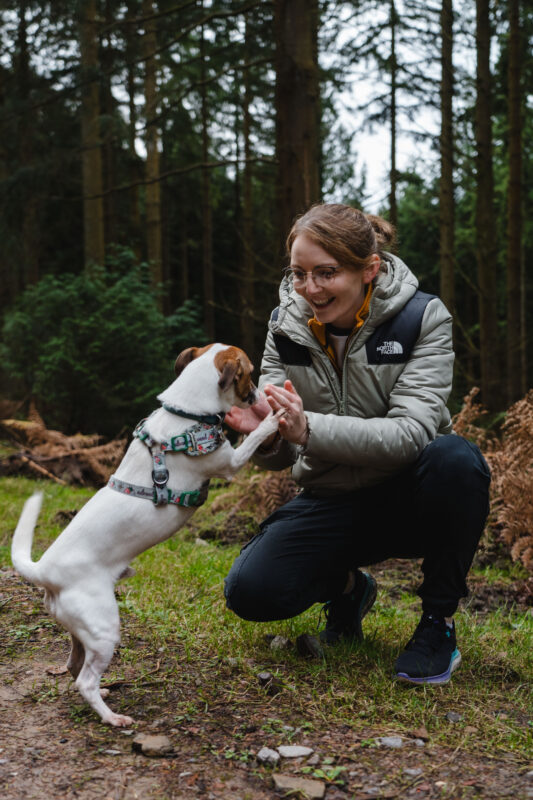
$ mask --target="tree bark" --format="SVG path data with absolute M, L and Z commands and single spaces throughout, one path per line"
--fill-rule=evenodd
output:
M 525 342 L 522 338 L 522 326 L 521 314 L 523 305 L 521 296 L 522 232 L 522 111 L 520 7 L 519 0 L 509 0 L 508 88 L 509 174 L 507 205 L 507 384 L 507 401 L 510 405 L 521 397 L 523 384 L 522 367 L 522 350 L 525 346 Z
M 202 258 L 204 325 L 208 339 L 215 339 L 214 290 L 213 264 L 212 257 L 212 220 L 210 182 L 210 170 L 204 166 L 202 173 Z M 209 162 L 209 125 L 206 80 L 206 62 L 204 26 L 202 24 L 200 44 L 201 72 L 201 110 L 202 132 L 202 158 L 204 165 Z
M 477 91 L 475 112 L 477 185 L 476 210 L 477 264 L 479 301 L 479 340 L 482 402 L 491 411 L 499 410 L 501 403 L 501 390 L 499 382 L 498 337 L 497 333 L 496 252 L 492 139 L 490 49 L 491 37 L 489 11 L 489 0 L 476 0 L 477 75 L 476 80 Z
M 27 0 L 20 0 L 19 7 L 19 20 L 17 42 L 16 69 L 19 102 L 22 106 L 18 127 L 18 144 L 20 165 L 25 174 L 30 174 L 35 167 L 34 156 L 33 126 L 29 115 L 25 108 L 30 102 L 30 70 L 26 20 Z M 23 281 L 25 286 L 37 283 L 39 279 L 39 229 L 40 203 L 38 191 L 30 184 L 27 191 L 23 211 L 21 244 L 22 252 Z
M 101 143 L 100 130 L 99 72 L 96 0 L 82 0 L 80 7 L 80 38 L 82 98 L 81 115 L 83 204 L 84 238 L 84 260 L 86 269 L 90 269 L 93 264 L 103 264 L 105 259 L 104 215 Z
M 137 108 L 135 98 L 136 92 L 135 69 L 134 63 L 138 57 L 137 34 L 136 29 L 133 24 L 129 24 L 125 26 L 126 46 L 126 66 L 127 74 L 126 83 L 128 98 L 128 111 L 129 115 L 128 134 L 128 172 L 131 186 L 128 191 L 129 205 L 129 219 L 130 245 L 138 261 L 142 260 L 141 237 L 141 220 L 139 198 L 139 182 L 142 178 L 142 170 L 136 148 Z M 131 22 L 137 15 L 137 0 L 128 0 L 126 19 Z
M 285 252 L 284 242 L 295 217 L 320 199 L 319 163 L 320 141 L 319 76 L 317 58 L 318 0 L 274 0 L 274 25 L 276 45 L 276 135 L 278 165 L 277 190 L 279 217 L 280 255 Z
M 252 97 L 250 79 L 250 67 L 245 67 L 244 74 L 243 123 L 244 155 L 242 223 L 242 265 L 240 285 L 241 316 L 240 317 L 242 346 L 251 357 L 255 350 L 254 341 L 255 276 L 253 229 L 252 161 L 251 163 L 252 151 L 250 136 L 251 130 L 251 117 L 250 108 Z M 250 48 L 250 26 L 246 19 L 244 62 L 248 63 Z
M 160 177 L 159 132 L 156 119 L 157 113 L 157 66 L 155 54 L 157 46 L 156 21 L 152 17 L 154 13 L 154 6 L 152 0 L 142 0 L 142 14 L 145 19 L 143 42 L 145 69 L 144 85 L 145 99 L 146 133 L 146 176 L 147 182 L 145 188 L 147 256 L 150 266 L 153 286 L 159 285 L 163 282 L 162 259 L 162 239 Z M 160 298 L 160 308 L 163 300 Z
M 454 80 L 453 63 L 453 9 L 452 0 L 443 0 L 441 11 L 441 129 L 440 146 L 441 166 L 439 211 L 440 245 L 440 292 L 441 298 L 452 315 L 455 313 L 454 238 L 454 221 L 455 213 L 453 168 L 454 164 L 453 151 L 454 140 L 453 133 L 453 109 L 452 105 Z
M 398 218 L 397 205 L 397 96 L 397 74 L 396 39 L 397 16 L 394 0 L 391 0 L 390 7 L 391 51 L 391 96 L 390 119 L 390 157 L 391 161 L 390 170 L 390 193 L 389 195 L 390 221 L 393 226 L 397 227 Z
M 102 103 L 105 117 L 105 126 L 103 132 L 102 150 L 103 160 L 103 180 L 106 193 L 104 200 L 104 234 L 106 243 L 118 243 L 120 239 L 117 198 L 112 190 L 117 184 L 117 167 L 116 160 L 117 144 L 114 129 L 115 123 L 116 105 L 111 86 L 111 77 L 114 72 L 113 37 L 110 31 L 114 18 L 111 0 L 105 0 L 105 20 L 108 31 L 106 42 L 101 51 L 101 61 L 103 69 L 103 78 L 102 83 L 103 99 Z

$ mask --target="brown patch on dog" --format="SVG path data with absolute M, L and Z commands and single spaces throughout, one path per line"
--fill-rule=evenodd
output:
M 213 346 L 212 343 L 200 348 L 194 347 L 188 348 L 180 353 L 177 358 L 174 367 L 176 375 L 179 376 L 185 367 L 193 360 L 201 355 Z
M 233 383 L 235 383 L 236 392 L 240 399 L 246 400 L 250 393 L 255 388 L 251 378 L 253 366 L 250 360 L 244 351 L 234 346 L 231 346 L 216 354 L 214 361 L 215 365 L 221 376 L 219 381 L 219 385 L 224 392 Z

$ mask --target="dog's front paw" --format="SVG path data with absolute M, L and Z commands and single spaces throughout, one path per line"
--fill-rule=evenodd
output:
M 256 430 L 259 438 L 260 435 L 262 441 L 272 434 L 278 431 L 279 420 L 283 414 L 282 409 L 274 414 L 273 412 L 263 419 Z

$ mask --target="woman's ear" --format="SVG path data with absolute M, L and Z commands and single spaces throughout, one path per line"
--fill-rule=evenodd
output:
M 367 267 L 363 270 L 363 283 L 367 284 L 371 283 L 376 276 L 379 270 L 381 262 L 379 256 L 376 254 L 374 254 L 372 264 L 371 266 Z

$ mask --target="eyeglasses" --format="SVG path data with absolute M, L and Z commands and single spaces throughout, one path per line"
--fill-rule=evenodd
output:
M 307 271 L 297 268 L 293 268 L 289 267 L 285 269 L 284 273 L 287 278 L 292 279 L 294 288 L 300 288 L 306 285 L 308 276 L 310 276 L 317 287 L 323 288 L 332 284 L 339 273 L 343 268 L 339 266 L 318 266 L 311 271 Z

